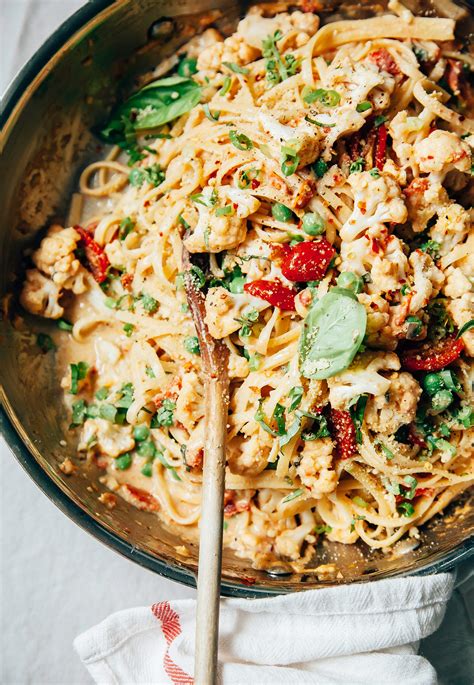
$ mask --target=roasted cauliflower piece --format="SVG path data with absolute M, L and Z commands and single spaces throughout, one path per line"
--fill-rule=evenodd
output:
M 433 173 L 438 175 L 438 180 L 443 180 L 445 175 L 450 171 L 454 169 L 468 173 L 471 168 L 471 154 L 469 145 L 459 138 L 455 133 L 442 130 L 435 130 L 426 137 L 418 141 L 413 145 L 415 158 L 418 163 L 420 171 L 424 173 Z
M 266 467 L 268 463 L 268 459 L 273 443 L 272 437 L 256 425 L 255 432 L 251 435 L 238 435 L 231 439 L 227 447 L 227 463 L 232 473 L 250 475 L 256 475 L 262 472 Z
M 390 307 L 388 303 L 382 296 L 374 294 L 372 295 L 362 293 L 358 295 L 358 300 L 363 304 L 366 309 L 367 315 L 367 322 L 366 331 L 367 343 L 370 347 L 392 351 L 396 349 L 397 343 L 396 331 L 392 329 Z
M 243 37 L 247 43 L 261 52 L 262 47 L 262 43 L 269 35 L 273 35 L 279 29 L 284 35 L 294 30 L 298 31 L 294 44 L 298 47 L 305 44 L 308 40 L 319 29 L 319 17 L 315 14 L 296 11 L 292 13 L 280 13 L 272 17 L 263 17 L 258 7 L 256 11 L 252 11 L 243 19 L 238 23 L 237 33 Z
M 72 228 L 63 228 L 57 225 L 52 225 L 46 236 L 42 241 L 39 248 L 32 254 L 32 260 L 37 268 L 59 286 L 72 290 L 76 295 L 85 291 L 87 287 L 83 277 L 84 273 L 83 268 L 74 253 L 81 236 Z
M 209 252 L 216 253 L 236 247 L 245 240 L 247 229 L 247 223 L 246 218 L 257 211 L 260 206 L 260 201 L 248 193 L 230 186 L 224 186 L 217 191 L 208 186 L 202 191 L 202 201 L 198 202 L 197 207 L 199 214 L 199 219 L 191 235 L 184 240 L 184 244 L 191 253 Z M 225 209 L 229 213 L 221 214 L 218 209 Z
M 463 243 L 469 234 L 471 224 L 470 213 L 457 203 L 453 203 L 445 206 L 438 212 L 438 218 L 435 224 L 430 230 L 430 238 L 439 244 L 438 253 L 442 256 L 448 255 L 453 250 L 456 245 Z
M 259 113 L 259 120 L 263 131 L 271 137 L 269 144 L 273 149 L 274 154 L 277 158 L 281 153 L 281 147 L 287 147 L 294 151 L 298 156 L 298 169 L 302 168 L 312 163 L 318 158 L 320 151 L 320 142 L 319 137 L 312 126 L 303 120 L 299 125 L 295 127 L 283 124 L 275 117 L 265 112 L 266 113 Z
M 313 514 L 309 511 L 300 512 L 300 525 L 293 528 L 289 528 L 280 533 L 275 539 L 275 551 L 279 556 L 295 560 L 299 558 L 301 554 L 301 548 L 306 537 L 312 533 L 315 523 Z
M 64 315 L 64 309 L 59 303 L 59 298 L 61 294 L 60 287 L 50 279 L 45 276 L 36 269 L 32 269 L 26 271 L 26 277 L 20 297 L 20 303 L 26 310 L 33 314 L 47 318 L 58 319 Z
M 133 449 L 135 444 L 132 434 L 132 426 L 128 425 L 120 426 L 100 418 L 86 419 L 83 427 L 80 440 L 78 447 L 79 451 L 87 451 L 90 447 L 92 443 L 97 451 L 114 458 Z
M 407 210 L 401 195 L 401 189 L 397 182 L 390 176 L 382 173 L 378 178 L 374 178 L 368 171 L 349 174 L 348 182 L 354 192 L 354 208 L 352 214 L 340 230 L 340 236 L 342 241 L 352 241 L 359 237 L 364 231 L 374 225 L 388 222 L 403 223 L 407 217 Z
M 267 302 L 247 294 L 232 294 L 221 286 L 210 288 L 206 296 L 205 307 L 206 312 L 205 321 L 209 328 L 209 332 L 214 338 L 219 339 L 231 334 L 241 328 L 243 320 L 253 311 L 260 312 L 270 306 Z
M 365 412 L 365 420 L 367 427 L 376 432 L 392 434 L 401 426 L 412 422 L 415 418 L 417 406 L 422 390 L 415 378 L 409 372 L 393 373 L 388 379 L 388 388 L 382 393 L 369 398 Z
M 337 476 L 333 466 L 333 441 L 329 438 L 323 438 L 306 442 L 300 455 L 301 459 L 296 468 L 297 473 L 300 478 L 302 483 L 310 492 L 313 497 L 317 498 L 334 490 L 337 484 Z
M 409 256 L 409 262 L 413 269 L 413 284 L 409 308 L 409 313 L 414 314 L 426 306 L 431 298 L 436 296 L 444 283 L 445 277 L 442 271 L 438 269 L 430 256 L 426 253 L 420 250 L 416 250 Z
M 350 401 L 359 395 L 366 394 L 377 396 L 383 396 L 390 387 L 390 380 L 379 373 L 381 371 L 391 371 L 400 369 L 400 362 L 397 355 L 391 352 L 365 352 L 357 357 L 348 369 L 333 377 L 328 379 L 329 393 L 329 400 L 332 408 L 345 409 Z
M 183 373 L 181 385 L 176 401 L 176 407 L 174 411 L 174 419 L 185 427 L 188 431 L 192 431 L 196 424 L 204 415 L 204 410 L 203 385 L 199 377 L 196 372 L 192 371 L 187 373 Z
M 215 42 L 204 48 L 198 56 L 197 63 L 198 71 L 209 78 L 213 78 L 221 68 L 225 62 L 232 63 L 242 66 L 251 62 L 258 58 L 261 52 L 259 48 L 255 48 L 246 41 L 244 37 L 238 34 L 234 34 L 221 42 Z

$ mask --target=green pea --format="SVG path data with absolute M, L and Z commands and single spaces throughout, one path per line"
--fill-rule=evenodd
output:
M 128 469 L 131 465 L 132 461 L 132 457 L 130 453 L 126 453 L 121 455 L 115 459 L 115 464 L 116 468 L 120 470 L 124 470 Z
M 444 384 L 442 379 L 438 373 L 428 373 L 423 380 L 423 386 L 426 392 L 431 396 L 435 395 L 439 391 L 444 389 Z
M 453 394 L 448 390 L 439 390 L 432 398 L 432 407 L 436 412 L 440 412 L 444 410 L 452 403 L 453 399 Z
M 144 425 L 139 425 L 141 426 L 136 426 L 133 433 L 135 440 L 139 441 L 143 441 L 147 439 L 149 436 L 149 431 L 148 427 Z
M 337 279 L 337 285 L 342 288 L 350 290 L 356 294 L 362 292 L 364 283 L 362 279 L 352 272 L 341 272 Z
M 313 236 L 320 235 L 325 232 L 325 223 L 322 217 L 316 212 L 307 213 L 303 216 L 302 223 L 302 227 L 305 232 L 309 235 Z
M 275 203 L 272 207 L 272 215 L 276 220 L 284 222 L 288 222 L 292 218 L 293 214 L 292 210 L 286 206 L 281 203 Z

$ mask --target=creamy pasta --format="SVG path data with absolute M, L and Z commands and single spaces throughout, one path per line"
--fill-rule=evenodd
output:
M 167 74 L 160 66 L 141 89 L 113 112 L 101 135 L 110 144 L 104 158 L 84 168 L 66 227 L 53 224 L 33 254 L 20 299 L 29 312 L 58 321 L 53 345 L 43 333 L 39 341 L 43 348 L 57 347 L 71 431 L 78 435 L 78 453 L 104 469 L 103 484 L 139 508 L 155 512 L 166 522 L 197 530 L 205 434 L 204 391 L 199 344 L 183 286 L 182 246 L 193 256 L 192 279 L 205 295 L 205 320 L 210 334 L 229 349 L 230 407 L 228 423 L 224 542 L 260 569 L 285 561 L 302 570 L 312 558 L 318 538 L 350 544 L 362 539 L 371 549 L 386 549 L 434 516 L 472 483 L 473 427 L 471 358 L 474 353 L 473 309 L 472 154 L 474 128 L 470 74 L 474 60 L 456 47 L 452 19 L 416 17 L 396 2 L 385 16 L 320 25 L 317 15 L 298 11 L 270 16 L 254 7 L 227 39 L 211 28 L 185 46 Z M 113 507 L 113 496 L 100 499 Z

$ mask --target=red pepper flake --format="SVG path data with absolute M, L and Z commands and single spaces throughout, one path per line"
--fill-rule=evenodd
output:
M 240 578 L 243 584 L 247 586 L 252 586 L 256 583 L 256 579 L 254 578 L 249 577 L 245 576 L 243 576 Z
M 282 266 L 282 274 L 288 279 L 297 282 L 304 282 L 316 280 L 321 280 L 324 276 L 328 268 L 331 261 L 336 253 L 334 247 L 324 238 L 313 241 L 308 241 L 297 243 L 291 250 L 284 260 Z
M 403 192 L 406 196 L 410 196 L 416 193 L 424 193 L 428 189 L 429 185 L 429 180 L 426 178 L 414 178 L 411 182 L 404 190 Z
M 257 179 L 252 179 L 251 182 L 251 188 L 254 189 L 258 188 L 261 184 Z
M 102 283 L 106 280 L 108 271 L 110 264 L 109 260 L 102 247 L 96 242 L 88 231 L 80 226 L 75 225 L 74 229 L 78 232 L 81 237 L 81 242 L 84 249 L 87 265 L 93 276 L 98 283 Z
M 358 451 L 357 447 L 356 432 L 352 417 L 348 411 L 340 410 L 331 408 L 329 416 L 329 423 L 332 437 L 336 444 L 336 454 L 339 459 L 347 459 L 353 457 Z
M 294 299 L 297 294 L 296 290 L 283 285 L 280 281 L 274 280 L 268 280 L 260 279 L 244 285 L 244 291 L 252 295 L 268 302 L 273 306 L 278 307 L 283 310 L 291 311 L 295 311 L 295 306 Z
M 457 339 L 452 336 L 449 336 L 434 343 L 426 343 L 418 347 L 404 350 L 400 355 L 402 366 L 410 371 L 440 371 L 455 361 L 461 354 L 465 347 L 462 339 Z
M 127 273 L 126 273 L 121 276 L 121 281 L 122 285 L 125 289 L 130 290 L 132 282 L 134 277 L 133 274 Z

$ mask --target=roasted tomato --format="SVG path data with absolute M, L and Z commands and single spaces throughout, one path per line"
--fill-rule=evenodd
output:
M 370 53 L 369 58 L 377 66 L 380 71 L 384 71 L 394 76 L 400 75 L 400 70 L 395 60 L 392 56 L 390 52 L 384 48 L 382 48 Z
M 400 354 L 403 367 L 411 371 L 440 371 L 455 361 L 461 354 L 464 349 L 464 344 L 462 339 L 455 339 L 452 335 L 434 343 L 426 343 L 417 348 L 407 349 Z
M 88 267 L 96 281 L 100 284 L 106 280 L 108 271 L 110 264 L 109 260 L 102 247 L 97 243 L 89 232 L 80 226 L 75 225 L 74 228 L 81 236 L 81 242 L 84 249 L 86 259 Z
M 334 409 L 330 409 L 329 421 L 331 430 L 331 434 L 336 444 L 336 453 L 338 458 L 345 459 L 352 457 L 357 453 L 357 443 L 355 426 L 351 416 L 348 411 Z
M 283 310 L 295 311 L 295 306 L 294 299 L 297 293 L 297 291 L 284 285 L 279 281 L 275 280 L 268 280 L 260 279 L 244 285 L 244 291 L 254 296 L 269 302 L 270 304 Z
M 331 261 L 336 253 L 334 247 L 324 238 L 313 241 L 308 241 L 297 243 L 285 257 L 282 263 L 282 273 L 288 279 L 297 282 L 304 282 L 317 280 L 321 280 L 324 276 L 328 268 Z

